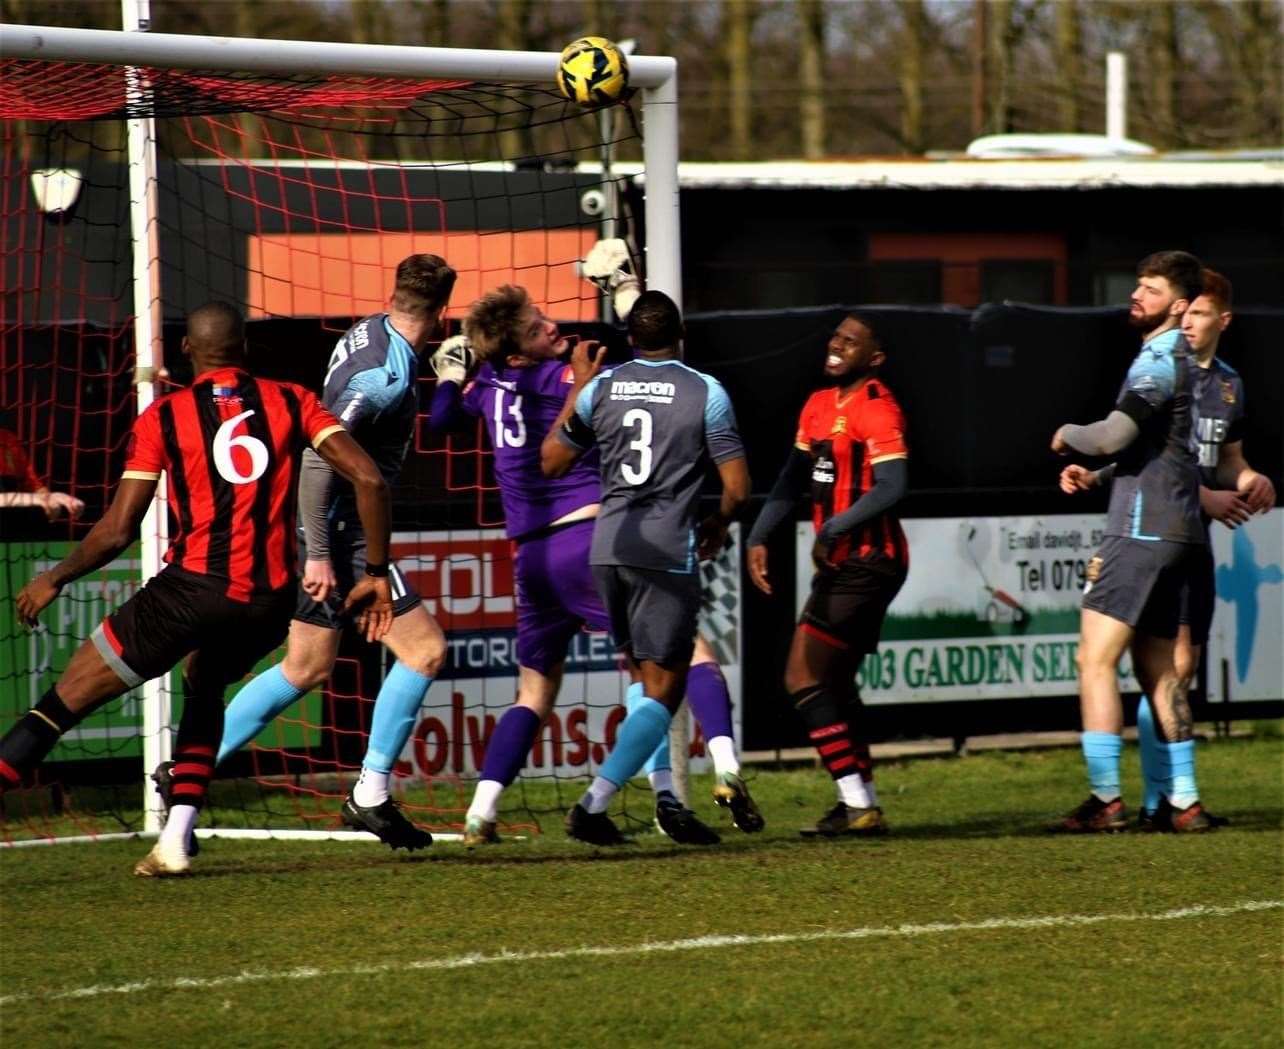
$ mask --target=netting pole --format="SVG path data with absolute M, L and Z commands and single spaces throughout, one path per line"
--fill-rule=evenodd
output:
M 679 141 L 677 71 L 674 62 L 671 75 L 657 86 L 647 88 L 643 96 L 646 241 L 646 288 L 666 292 L 681 309 L 682 303 L 680 207 L 678 177 Z M 691 731 L 689 707 L 685 699 L 672 719 L 670 730 L 670 752 L 675 792 L 685 804 L 689 797 L 689 760 Z
M 163 362 L 163 355 L 154 117 L 136 117 L 127 121 L 135 356 L 136 411 L 141 415 L 156 397 L 156 370 Z M 149 787 L 148 774 L 171 754 L 169 679 L 162 677 L 147 681 L 142 687 L 141 733 L 142 737 L 144 832 L 160 831 L 162 812 L 158 796 Z M 162 557 L 168 545 L 168 522 L 166 506 L 166 476 L 162 475 L 141 527 L 141 582 L 145 582 L 163 568 Z M 150 0 L 122 0 L 123 29 L 127 32 L 146 32 L 150 27 Z M 142 70 L 131 66 L 127 71 L 127 89 L 132 103 L 142 97 Z

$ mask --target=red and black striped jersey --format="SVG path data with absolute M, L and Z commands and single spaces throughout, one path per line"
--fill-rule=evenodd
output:
M 156 400 L 134 423 L 123 477 L 156 480 L 163 469 L 168 475 L 168 500 L 177 528 L 164 560 L 189 571 L 227 580 L 227 596 L 243 601 L 294 582 L 296 553 L 295 519 L 298 476 L 302 450 L 310 443 L 314 447 L 343 427 L 310 391 L 296 385 L 255 378 L 237 367 L 202 373 L 190 387 Z
M 902 411 L 887 387 L 878 378 L 870 378 L 855 390 L 844 394 L 840 388 L 828 388 L 815 392 L 802 408 L 795 446 L 811 455 L 812 462 L 813 521 L 818 530 L 827 519 L 853 506 L 873 485 L 873 466 L 879 462 L 908 456 Z M 889 511 L 867 522 L 835 544 L 830 555 L 833 563 L 839 564 L 851 557 L 863 558 L 879 553 L 908 565 L 908 547 L 898 518 Z

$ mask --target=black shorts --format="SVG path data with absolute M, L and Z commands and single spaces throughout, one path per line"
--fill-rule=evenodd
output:
M 331 629 L 340 629 L 347 625 L 349 617 L 341 616 L 339 611 L 346 595 L 363 575 L 366 563 L 366 539 L 359 524 L 340 522 L 330 533 L 330 555 L 338 585 L 323 604 L 316 602 L 299 586 L 297 592 L 297 601 L 293 619 Z M 393 562 L 389 564 L 389 581 L 393 599 L 394 617 L 398 617 L 420 606 L 421 598 Z M 299 531 L 298 550 L 300 571 L 306 561 L 307 553 L 302 531 Z
M 1206 640 L 1212 613 L 1212 581 L 1210 556 L 1206 545 L 1180 543 L 1164 540 L 1143 540 L 1107 535 L 1090 564 L 1081 607 L 1107 615 L 1149 635 L 1168 639 L 1175 638 L 1180 623 L 1191 623 L 1192 640 L 1199 631 Z
M 818 571 L 813 578 L 811 592 L 800 617 L 800 628 L 824 642 L 858 657 L 876 650 L 887 609 L 905 581 L 908 569 L 902 563 L 882 555 L 849 559 L 835 569 Z
M 295 595 L 293 585 L 243 602 L 226 596 L 227 582 L 169 565 L 121 606 L 105 618 L 92 635 L 93 644 L 112 669 L 129 688 L 168 672 L 190 652 L 199 651 L 203 670 L 215 669 L 226 685 L 242 679 L 257 663 L 281 645 L 287 636 Z
M 623 566 L 593 565 L 594 580 L 608 615 L 615 646 L 637 661 L 650 661 L 669 669 L 689 666 L 693 652 L 702 595 L 700 572 L 680 573 Z
M 1191 644 L 1201 646 L 1206 645 L 1210 634 L 1216 597 L 1215 582 L 1215 561 L 1211 546 L 1195 546 L 1191 555 L 1192 565 L 1181 592 L 1178 618 L 1180 623 L 1189 627 Z

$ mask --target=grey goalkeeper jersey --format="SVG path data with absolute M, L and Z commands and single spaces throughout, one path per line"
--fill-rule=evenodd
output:
M 558 438 L 581 450 L 596 442 L 601 454 L 602 506 L 594 531 L 589 563 L 691 573 L 697 569 L 696 534 L 699 495 L 710 464 L 719 464 L 745 455 L 729 398 L 718 381 L 673 359 L 660 361 L 637 359 L 596 376 L 578 396 L 574 413 Z

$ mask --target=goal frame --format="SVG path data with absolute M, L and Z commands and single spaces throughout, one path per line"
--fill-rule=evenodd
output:
M 149 32 L 149 0 L 122 0 L 123 31 L 8 24 L 0 25 L 5 58 L 118 65 L 132 71 L 145 68 L 284 74 L 347 74 L 415 79 L 446 79 L 554 86 L 559 53 L 184 35 Z M 664 292 L 682 306 L 681 254 L 678 173 L 679 139 L 677 62 L 672 56 L 629 56 L 630 85 L 640 94 L 643 125 L 644 211 L 646 230 L 644 254 L 647 286 Z M 127 120 L 137 405 L 140 413 L 157 396 L 154 379 L 161 360 L 161 300 L 153 120 L 145 116 Z M 95 839 L 153 837 L 161 827 L 162 813 L 146 772 L 170 755 L 170 701 L 167 684 L 159 679 L 144 684 L 142 709 L 144 821 L 141 833 L 96 835 Z M 159 572 L 168 538 L 164 488 L 160 486 L 142 527 L 141 581 Z M 674 719 L 675 779 L 685 798 L 688 731 L 686 716 Z M 290 838 L 348 838 L 343 832 L 277 830 L 273 831 L 218 831 L 219 836 Z M 138 73 L 130 72 L 129 89 L 136 90 Z

